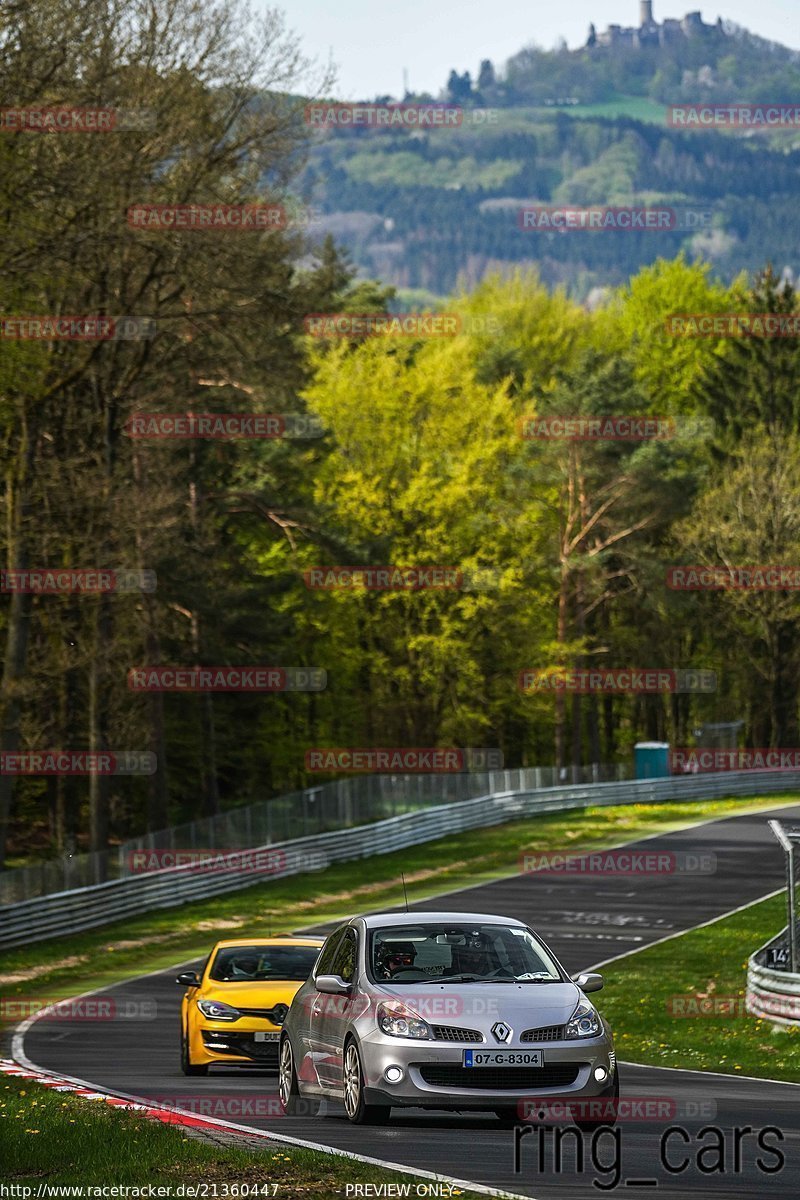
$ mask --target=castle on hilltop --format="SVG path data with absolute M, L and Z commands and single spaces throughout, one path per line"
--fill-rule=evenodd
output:
M 640 23 L 638 27 L 623 27 L 612 24 L 603 32 L 597 33 L 594 24 L 590 25 L 586 47 L 603 46 L 623 46 L 640 47 L 650 45 L 663 45 L 675 42 L 684 38 L 694 38 L 715 31 L 724 32 L 722 21 L 719 17 L 715 25 L 707 25 L 703 23 L 700 11 L 687 13 L 682 19 L 665 19 L 660 25 L 653 19 L 652 0 L 640 0 Z

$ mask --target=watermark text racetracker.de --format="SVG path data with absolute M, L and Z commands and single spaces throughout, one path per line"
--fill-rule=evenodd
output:
M 222 1093 L 205 1092 L 201 1094 L 191 1093 L 162 1093 L 148 1096 L 148 1104 L 178 1113 L 187 1112 L 198 1116 L 239 1121 L 249 1118 L 268 1119 L 282 1119 L 286 1115 L 277 1092 L 260 1092 L 256 1094 L 234 1095 Z
M 137 204 L 128 208 L 127 221 L 130 228 L 141 231 L 194 231 L 209 232 L 213 231 L 258 232 L 287 229 L 288 221 L 285 208 L 278 204 L 241 204 L 237 205 L 192 203 L 180 205 Z
M 316 130 L 335 129 L 368 128 L 401 130 L 434 129 L 456 129 L 465 123 L 475 125 L 494 125 L 498 123 L 499 109 L 471 108 L 466 110 L 459 106 L 442 103 L 343 103 L 317 102 L 305 105 L 305 124 Z
M 520 436 L 523 440 L 538 441 L 558 440 L 587 442 L 600 441 L 635 441 L 668 440 L 676 436 L 676 422 L 671 418 L 649 415 L 608 415 L 600 417 L 550 415 L 523 417 L 518 424 Z
M 52 106 L 0 107 L 0 132 L 15 133 L 103 133 L 137 131 L 148 131 L 156 128 L 156 111 L 149 109 L 132 109 L 109 107 Z
M 132 439 L 171 441 L 185 439 L 216 439 L 220 440 L 247 439 L 257 440 L 272 439 L 313 439 L 322 437 L 325 431 L 320 419 L 310 414 L 294 413 L 226 413 L 218 412 L 194 413 L 190 412 L 152 413 L 140 412 L 129 417 L 123 427 L 123 434 Z
M 666 1008 L 669 1015 L 677 1019 L 725 1019 L 752 1018 L 753 1015 L 748 1007 L 746 995 L 721 995 L 710 989 L 705 993 L 675 995 L 668 998 L 666 1002 Z M 759 995 L 758 1004 L 759 1012 L 768 1012 L 771 1016 L 795 1021 L 800 1019 L 800 996 L 790 996 L 770 995 L 764 993 Z
M 734 748 L 730 749 L 693 747 L 672 747 L 668 753 L 671 773 L 687 773 L 759 770 L 786 771 L 800 771 L 800 748 Z
M 156 590 L 157 578 L 154 570 L 106 569 L 101 568 L 67 569 L 42 567 L 25 569 L 0 569 L 0 593 L 59 594 L 92 594 L 130 592 L 137 591 L 152 593 Z
M 664 332 L 671 337 L 704 338 L 800 338 L 800 313 L 677 313 L 667 317 L 664 324 Z
M 126 866 L 129 874 L 145 873 L 178 868 L 198 873 L 233 872 L 271 875 L 283 873 L 290 869 L 294 871 L 318 871 L 327 868 L 331 862 L 325 852 L 292 848 L 287 850 L 262 847 L 253 849 L 185 848 L 130 850 L 127 855 Z
M 566 876 L 631 876 L 714 875 L 717 869 L 716 853 L 710 851 L 694 852 L 679 852 L 622 848 L 589 852 L 582 854 L 569 850 L 522 854 L 519 861 L 521 873 Z
M 733 103 L 704 103 L 672 105 L 667 108 L 667 124 L 673 128 L 688 129 L 739 128 L 756 129 L 797 129 L 800 125 L 800 105 L 793 103 L 765 103 L 755 104 Z
M 710 693 L 716 691 L 716 675 L 714 671 L 697 668 L 608 668 L 567 669 L 560 667 L 523 669 L 518 675 L 518 688 L 526 694 L 551 693 L 563 692 L 585 694 L 596 692 L 605 693 Z
M 309 314 L 304 319 L 304 329 L 307 334 L 318 339 L 353 338 L 383 335 L 389 337 L 407 337 L 415 339 L 455 337 L 461 333 L 482 334 L 498 334 L 501 327 L 498 318 L 490 315 L 465 314 L 440 312 L 375 313 L 362 313 L 330 312 Z
M 157 757 L 153 752 L 140 750 L 103 750 L 93 751 L 44 749 L 46 750 L 8 751 L 0 752 L 0 775 L 63 776 L 94 776 L 153 775 L 157 768 Z
M 664 575 L 667 588 L 678 591 L 733 591 L 742 590 L 767 591 L 800 590 L 800 565 L 763 564 L 759 565 L 695 565 L 669 567 Z
M 129 669 L 127 678 L 128 688 L 133 691 L 176 692 L 262 692 L 266 693 L 295 691 L 314 692 L 325 690 L 327 683 L 326 669 L 315 667 L 239 666 L 203 667 L 144 666 Z
M 426 991 L 408 995 L 404 992 L 402 1001 L 389 999 L 377 1000 L 362 993 L 354 997 L 329 995 L 304 997 L 298 1002 L 313 1011 L 315 1020 L 322 1017 L 351 1022 L 373 1011 L 397 1018 L 415 1017 L 433 1023 L 448 1022 L 454 1019 L 492 1019 L 501 1016 L 497 998 L 484 992 L 467 996 L 447 989 L 448 977 L 432 975 L 426 982 Z
M 130 997 L 87 996 L 70 999 L 14 996 L 0 998 L 0 1021 L 19 1022 L 37 1016 L 51 1020 L 71 1022 L 126 1020 L 155 1020 L 157 1016 L 157 1001 L 151 998 L 140 1000 Z
M 552 233 L 585 232 L 680 232 L 693 233 L 711 228 L 713 215 L 708 208 L 681 206 L 646 206 L 636 205 L 620 206 L 526 205 L 518 211 L 518 226 L 522 231 Z
M 317 747 L 306 750 L 304 761 L 306 771 L 313 773 L 343 772 L 354 773 L 436 773 L 449 774 L 465 772 L 498 771 L 503 769 L 503 753 L 498 748 L 388 747 L 381 748 L 361 747 L 334 748 L 330 747 Z
M 151 318 L 130 315 L 116 316 L 93 314 L 63 316 L 57 315 L 35 315 L 8 314 L 0 316 L 0 340 L 13 340 L 78 341 L 83 342 L 152 339 L 156 333 L 156 322 Z
M 303 582 L 308 590 L 338 590 L 350 592 L 374 591 L 389 592 L 446 591 L 485 592 L 497 587 L 503 573 L 498 569 L 489 567 L 458 567 L 451 565 L 416 564 L 411 565 L 334 565 L 309 567 L 303 571 Z
M 517 1115 L 520 1120 L 549 1125 L 566 1124 L 583 1121 L 600 1122 L 604 1120 L 625 1124 L 632 1124 L 692 1120 L 711 1121 L 717 1116 L 717 1101 L 707 1097 L 686 1100 L 672 1095 L 624 1095 L 620 1097 L 580 1097 L 573 1099 L 526 1097 L 517 1102 Z
M 73 1200 L 245 1200 L 279 1196 L 285 1184 L 264 1181 L 220 1182 L 203 1180 L 197 1183 L 165 1184 L 146 1183 L 136 1184 L 57 1184 L 41 1181 L 34 1186 L 29 1184 L 0 1184 L 0 1200 Z M 131 1103 L 130 1108 L 139 1111 L 148 1106 Z M 176 1124 L 181 1122 L 176 1114 Z

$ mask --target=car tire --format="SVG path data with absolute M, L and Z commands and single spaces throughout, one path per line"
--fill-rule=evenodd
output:
M 182 1071 L 185 1076 L 207 1076 L 209 1068 L 208 1064 L 200 1065 L 191 1063 L 188 1039 L 184 1030 L 182 1028 L 181 1039 L 181 1067 Z
M 364 1073 L 359 1048 L 352 1038 L 345 1044 L 343 1064 L 343 1099 L 346 1115 L 351 1123 L 361 1125 L 377 1125 L 386 1123 L 390 1118 L 391 1107 L 387 1105 L 374 1105 L 366 1103 L 364 1097 Z
M 283 1112 L 288 1116 L 316 1116 L 319 1110 L 320 1103 L 318 1099 L 303 1097 L 300 1092 L 296 1072 L 292 1047 L 288 1035 L 284 1035 L 280 1043 L 279 1054 L 279 1101 Z
M 608 1115 L 606 1119 L 600 1120 L 589 1120 L 574 1116 L 573 1118 L 580 1129 L 586 1132 L 592 1132 L 601 1128 L 612 1128 L 617 1124 L 620 1093 L 619 1070 L 617 1066 L 615 1073 L 613 1086 L 601 1097 L 608 1103 Z

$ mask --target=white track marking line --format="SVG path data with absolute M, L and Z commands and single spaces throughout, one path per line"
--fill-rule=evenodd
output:
M 535 1200 L 535 1197 L 514 1193 L 415 1167 L 328 1146 L 293 1136 L 280 1134 L 203 1115 L 203 1122 L 265 1140 L 299 1147 L 360 1162 L 414 1177 L 426 1179 L 486 1195 L 512 1200 Z M 52 1072 L 32 1062 L 24 1052 L 24 1036 L 32 1025 L 46 1015 L 45 1010 L 28 1018 L 15 1028 L 12 1043 L 11 1056 L 28 1070 L 51 1079 L 60 1080 L 90 1090 L 96 1098 L 115 1097 L 152 1108 L 159 1108 L 147 1098 L 112 1090 L 97 1091 L 97 1085 L 79 1078 Z M 102 991 L 147 977 L 142 975 L 96 991 Z M 197 1117 L 195 1113 L 175 1107 L 167 1111 L 184 1113 L 188 1117 Z M 98 993 L 87 992 L 69 999 L 75 1000 Z M 169 966 L 165 971 L 175 969 Z
M 418 1169 L 288 1136 L 258 1130 L 249 1126 L 242 1126 L 216 1118 L 207 1118 L 215 1124 L 254 1136 L 311 1149 L 332 1155 L 349 1158 L 402 1173 L 428 1178 L 485 1194 L 522 1200 L 533 1200 L 533 1198 L 503 1191 Z M 788 801 L 777 805 L 773 804 L 721 817 L 710 817 L 676 828 L 664 830 L 613 846 L 602 848 L 607 851 L 714 823 L 721 822 L 797 805 L 797 801 Z M 12 1040 L 12 1057 L 28 1069 L 89 1088 L 97 1086 L 86 1081 L 64 1075 L 54 1075 L 33 1063 L 24 1052 L 24 1036 L 33 1024 L 46 1014 L 42 1012 L 28 1018 L 15 1028 Z M 781 892 L 782 888 L 698 925 L 666 936 L 636 950 L 607 959 L 585 970 L 592 969 L 631 955 L 734 914 Z M 116 987 L 146 978 L 155 972 L 149 972 L 68 998 L 69 1002 L 108 991 Z M 723 1078 L 782 1084 L 784 1081 L 761 1080 L 755 1077 L 724 1075 L 720 1073 L 686 1071 L 687 1074 L 713 1075 Z M 439 894 L 444 897 L 483 886 L 498 879 Z M 163 974 L 195 961 L 190 959 L 161 969 L 154 974 Z M 107 1093 L 141 1103 L 147 1099 L 118 1092 Z M 629 1064 L 651 1070 L 682 1070 L 679 1068 L 655 1067 L 644 1064 Z M 500 878 L 516 878 L 512 875 Z
M 584 969 L 590 972 L 614 962 L 629 958 L 651 948 L 706 927 L 732 916 L 766 900 L 775 897 L 786 890 L 782 887 L 701 923 L 665 936 L 639 948 L 611 957 Z M 800 1087 L 800 1083 L 784 1080 L 778 1080 L 712 1071 L 696 1070 L 689 1068 L 678 1068 L 631 1062 L 624 1064 L 646 1070 L 660 1070 L 738 1080 L 745 1080 L 775 1084 L 790 1087 Z
M 699 929 L 705 928 L 717 922 L 780 894 L 785 891 L 785 886 L 768 893 L 764 894 L 750 901 L 693 926 L 687 927 L 669 934 L 629 951 L 612 956 L 583 969 L 587 971 L 594 971 L 601 967 L 624 958 L 627 958 Z
M 694 1075 L 710 1076 L 718 1078 L 736 1081 L 742 1080 L 794 1088 L 800 1087 L 800 1083 L 792 1081 L 768 1079 L 764 1077 L 756 1077 L 712 1071 L 705 1071 L 688 1068 L 683 1068 L 660 1066 L 656 1067 L 649 1064 L 630 1062 L 620 1060 L 621 1064 L 627 1067 L 650 1071 L 655 1070 Z

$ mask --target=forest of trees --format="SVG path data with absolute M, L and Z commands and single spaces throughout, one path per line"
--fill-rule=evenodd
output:
M 335 228 L 338 218 L 357 266 L 402 288 L 423 288 L 445 296 L 463 281 L 477 282 L 487 270 L 504 270 L 535 260 L 545 283 L 566 285 L 575 299 L 584 300 L 594 286 L 619 285 L 658 256 L 673 257 L 683 250 L 690 256 L 712 261 L 718 275 L 731 282 L 742 268 L 755 273 L 769 259 L 800 274 L 794 223 L 800 161 L 791 129 L 780 132 L 784 145 L 717 132 L 688 132 L 628 118 L 581 119 L 563 112 L 529 112 L 525 118 L 507 109 L 496 125 L 471 126 L 468 118 L 460 129 L 408 135 L 368 129 L 337 131 L 314 144 L 298 182 L 323 216 L 323 227 Z M 614 238 L 521 231 L 518 218 L 523 204 L 536 202 L 546 204 L 689 204 L 707 213 L 711 225 L 695 234 L 638 232 Z M 503 127 L 509 111 L 515 126 Z
M 154 321 L 152 335 L 128 341 L 0 340 L 3 569 L 121 567 L 156 572 L 156 590 L 93 594 L 3 594 L 1 612 L 0 749 L 146 749 L 156 755 L 157 771 L 145 778 L 0 775 L 0 857 L 88 848 L 305 785 L 305 751 L 316 746 L 497 746 L 508 766 L 626 761 L 642 735 L 687 745 L 702 721 L 742 719 L 750 746 L 797 745 L 800 626 L 793 592 L 682 593 L 665 587 L 666 568 L 681 563 L 800 564 L 800 355 L 796 341 L 667 337 L 663 324 L 670 313 L 796 312 L 797 298 L 770 270 L 722 284 L 707 266 L 677 256 L 642 269 L 593 313 L 544 285 L 531 268 L 487 279 L 446 306 L 463 317 L 465 332 L 445 338 L 364 337 L 324 342 L 304 332 L 308 313 L 385 311 L 392 289 L 358 279 L 331 241 L 309 246 L 300 227 L 268 232 L 142 232 L 125 222 L 130 205 L 280 200 L 302 166 L 306 138 L 294 95 L 318 86 L 276 18 L 269 18 L 259 40 L 234 7 L 179 0 L 119 3 L 29 0 L 4 7 L 0 20 L 0 79 L 17 104 L 104 105 L 156 114 L 148 129 L 110 134 L 0 134 L 0 314 L 129 314 Z M 521 669 L 588 666 L 705 667 L 718 675 L 715 693 L 638 696 L 526 695 L 517 686 Z M 142 665 L 318 666 L 328 672 L 325 691 L 267 694 L 138 694 L 128 688 L 128 671 Z M 137 412 L 311 413 L 327 431 L 314 439 L 139 441 L 124 432 Z M 302 572 L 318 565 L 449 565 L 490 581 L 475 589 L 380 592 L 309 589 Z M 520 420 L 532 415 L 654 414 L 674 421 L 675 437 L 661 441 L 534 442 L 520 436 Z

